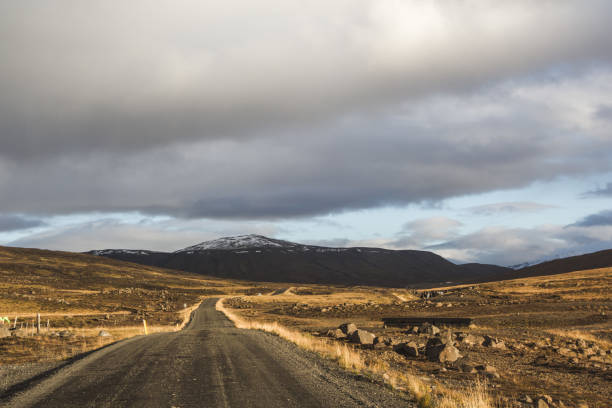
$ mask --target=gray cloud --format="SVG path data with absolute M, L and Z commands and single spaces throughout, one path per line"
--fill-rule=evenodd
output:
M 16 215 L 4 215 L 0 214 L 0 232 L 5 232 L 14 231 L 37 227 L 44 225 L 44 222 L 41 220 L 26 218 Z
M 598 107 L 595 113 L 596 118 L 607 121 L 612 121 L 612 106 L 608 105 L 603 105 L 599 107 Z
M 434 242 L 444 241 L 456 237 L 459 229 L 463 224 L 456 220 L 442 216 L 415 220 L 405 223 L 402 227 L 396 239 L 388 243 L 389 246 L 397 248 L 403 248 L 418 249 Z
M 609 122 L 593 124 L 592 112 L 612 103 L 609 38 L 612 14 L 609 1 L 591 1 L 588 7 L 568 1 L 544 2 L 521 1 L 492 6 L 478 2 L 469 7 L 447 3 L 315 2 L 271 1 L 254 6 L 186 0 L 181 6 L 167 0 L 152 5 L 144 0 L 112 3 L 74 1 L 61 3 L 4 2 L 0 7 L 0 57 L 4 63 L 0 75 L 0 210 L 7 213 L 52 214 L 131 211 L 191 218 L 265 219 L 307 216 L 388 205 L 435 202 L 450 197 L 524 186 L 530 182 L 610 170 L 612 161 Z M 573 67 L 559 74 L 558 63 Z
M 599 188 L 585 193 L 582 195 L 586 197 L 591 196 L 612 196 L 612 182 L 608 183 L 607 183 L 605 187 Z
M 461 236 L 453 240 L 426 248 L 449 258 L 458 260 L 462 262 L 479 262 L 503 265 L 513 265 L 575 255 L 612 248 L 612 227 L 608 225 L 595 227 L 572 226 L 568 227 L 558 226 L 540 226 L 532 228 L 520 228 L 488 227 L 475 232 Z
M 533 212 L 541 211 L 546 209 L 555 208 L 555 206 L 537 203 L 535 202 L 503 202 L 499 203 L 495 203 L 471 207 L 466 209 L 470 212 L 477 215 L 493 215 L 501 213 L 510 213 Z
M 571 1 L 535 2 L 524 0 L 501 5 L 424 2 L 382 3 L 374 1 L 346 2 L 312 1 L 306 9 L 301 1 L 271 0 L 251 6 L 242 2 L 159 1 L 153 6 L 145 0 L 105 3 L 71 1 L 38 3 L 5 1 L 0 7 L 2 69 L 0 76 L 0 130 L 3 140 L 2 156 L 21 159 L 36 156 L 60 156 L 70 152 L 112 151 L 124 152 L 188 141 L 253 138 L 259 132 L 334 118 L 340 114 L 379 107 L 436 93 L 472 90 L 498 80 L 535 72 L 561 63 L 582 66 L 611 58 L 609 40 L 612 6 L 603 0 L 576 3 Z
M 24 162 L 0 159 L 0 206 L 4 211 L 54 214 L 93 211 L 137 211 L 183 217 L 274 218 L 293 217 L 380 206 L 435 201 L 455 196 L 523 186 L 536 180 L 546 180 L 561 175 L 575 175 L 611 169 L 612 140 L 592 131 L 579 115 L 569 114 L 578 96 L 582 106 L 589 106 L 606 97 L 612 74 L 595 72 L 582 77 L 546 84 L 523 82 L 518 93 L 514 83 L 501 85 L 468 97 L 434 97 L 417 104 L 400 105 L 391 110 L 356 116 L 344 116 L 330 122 L 238 141 L 226 140 L 180 144 L 124 154 L 103 153 L 75 155 Z M 563 133 L 568 126 L 574 130 Z
M 612 210 L 605 210 L 607 211 L 602 211 L 598 213 L 589 215 L 580 220 L 572 225 L 585 227 L 592 226 L 612 226 Z

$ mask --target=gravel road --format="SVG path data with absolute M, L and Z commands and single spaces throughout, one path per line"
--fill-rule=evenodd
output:
M 191 322 L 183 331 L 138 337 L 117 343 L 97 351 L 45 378 L 24 391 L 0 402 L 1 406 L 12 407 L 263 407 L 269 408 L 313 407 L 413 407 L 413 403 L 401 396 L 364 378 L 341 370 L 336 365 L 275 336 L 257 331 L 238 329 L 221 313 L 214 309 L 216 299 L 207 299 L 196 311 Z

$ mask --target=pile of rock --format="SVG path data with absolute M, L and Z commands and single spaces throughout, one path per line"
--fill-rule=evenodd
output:
M 341 339 L 345 338 L 351 341 L 351 342 L 363 345 L 374 345 L 375 341 L 377 338 L 374 334 L 365 330 L 359 329 L 357 327 L 354 323 L 345 323 L 340 325 L 337 329 L 332 329 L 327 332 L 327 336 L 332 337 L 337 339 Z M 384 344 L 384 340 L 380 339 L 376 344 Z

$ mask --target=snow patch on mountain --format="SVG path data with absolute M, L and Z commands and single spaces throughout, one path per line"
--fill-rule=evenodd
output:
M 144 250 L 139 250 L 117 249 L 105 249 L 103 250 L 93 250 L 87 253 L 89 254 L 98 256 L 115 255 L 119 254 L 134 255 L 148 255 L 154 253 L 154 251 Z
M 177 251 L 174 253 L 191 252 L 210 250 L 233 250 L 240 249 L 263 248 L 291 248 L 295 249 L 305 247 L 302 245 L 287 241 L 273 239 L 260 235 L 250 234 L 231 237 L 225 237 L 210 241 L 206 241 Z

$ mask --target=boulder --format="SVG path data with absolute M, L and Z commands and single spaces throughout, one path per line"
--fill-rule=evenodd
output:
M 339 329 L 346 335 L 350 337 L 356 330 L 358 330 L 356 325 L 352 323 L 344 323 L 339 326 Z
M 58 333 L 59 337 L 63 338 L 67 338 L 73 336 L 73 333 L 67 330 L 63 330 Z
M 482 345 L 484 341 L 484 337 L 471 334 L 467 334 L 461 341 L 461 342 L 469 346 L 480 345 Z
M 419 357 L 418 346 L 415 342 L 409 342 L 407 343 L 402 343 L 396 346 L 395 350 L 399 353 L 410 357 Z
M 454 362 L 461 358 L 462 356 L 457 348 L 450 344 L 446 344 L 445 346 L 440 353 L 437 359 L 441 362 Z
M 350 335 L 350 339 L 352 342 L 364 345 L 372 345 L 376 336 L 373 334 L 367 331 L 359 329 L 357 329 Z
M 373 344 L 378 348 L 382 348 L 387 346 L 391 346 L 393 343 L 392 339 L 388 337 L 384 336 L 378 336 L 374 338 Z
M 337 339 L 346 338 L 346 334 L 340 329 L 330 329 L 332 330 L 328 330 L 327 335 L 329 337 L 335 338 Z
M 436 335 L 440 333 L 440 332 L 439 328 L 431 324 L 426 322 L 421 325 L 419 329 L 419 333 L 422 333 L 430 335 Z
M 454 362 L 462 357 L 458 349 L 456 348 L 450 343 L 446 344 L 438 337 L 433 338 L 429 339 L 426 345 L 425 353 L 428 359 L 432 361 L 445 362 Z
M 484 341 L 482 344 L 483 346 L 488 347 L 500 349 L 506 349 L 505 343 L 503 341 L 493 337 L 486 335 L 484 337 Z
M 488 365 L 480 365 L 476 367 L 476 371 L 477 370 L 486 376 L 490 378 L 500 378 L 500 376 L 497 371 L 497 370 L 494 366 Z
M 104 330 L 100 330 L 98 334 L 98 337 L 112 337 L 112 336 L 108 331 Z

